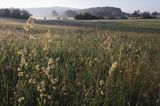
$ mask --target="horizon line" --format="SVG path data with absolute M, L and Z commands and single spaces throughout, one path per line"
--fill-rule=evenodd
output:
M 30 9 L 43 8 L 52 8 L 56 7 L 65 8 L 78 9 L 85 9 L 94 8 L 103 7 L 107 7 L 120 8 L 122 11 L 122 12 L 126 12 L 129 13 L 130 13 L 129 9 L 128 12 L 127 11 L 123 11 L 124 10 L 122 8 L 113 6 L 97 6 L 82 8 L 77 8 L 65 6 L 43 6 L 45 7 L 39 6 L 41 7 L 23 7 L 25 8 L 21 7 L 0 7 L 0 9 L 12 8 L 25 9 Z M 151 11 L 147 10 L 135 9 L 135 10 L 131 12 L 133 12 L 137 10 L 140 10 L 140 12 L 153 12 L 158 11 L 156 12 L 160 13 L 160 11 L 156 10 L 153 11 L 149 10 Z

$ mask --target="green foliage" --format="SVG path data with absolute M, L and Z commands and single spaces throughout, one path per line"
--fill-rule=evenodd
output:
M 31 15 L 28 11 L 24 10 L 17 9 L 13 8 L 8 9 L 8 8 L 4 9 L 0 9 L 0 17 L 6 17 L 13 18 L 24 19 L 28 19 Z

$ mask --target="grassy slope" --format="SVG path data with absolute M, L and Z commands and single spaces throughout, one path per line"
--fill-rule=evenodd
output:
M 6 23 L 6 21 L 0 21 L 0 99 L 0 105 L 10 105 L 8 104 L 16 105 L 47 105 L 101 105 L 109 106 L 140 105 L 160 105 L 160 99 L 159 95 L 160 91 L 160 49 L 160 34 L 158 30 L 160 28 L 158 19 L 157 21 L 152 21 L 146 22 L 142 21 L 134 22 L 122 22 L 124 21 L 104 22 L 110 25 L 104 28 L 110 28 L 109 26 L 113 25 L 111 30 L 97 29 L 91 28 L 87 29 L 85 28 L 58 26 L 34 25 L 33 31 L 29 33 L 36 38 L 29 38 L 29 34 L 25 33 L 23 29 L 24 24 L 15 22 Z M 139 28 L 145 28 L 139 32 Z M 135 30 L 129 30 L 133 28 Z

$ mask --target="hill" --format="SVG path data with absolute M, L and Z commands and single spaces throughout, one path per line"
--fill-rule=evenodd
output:
M 111 7 L 98 7 L 83 9 L 70 8 L 66 7 L 59 7 L 55 6 L 57 7 L 40 8 L 26 8 L 26 10 L 27 10 L 35 16 L 47 16 L 45 17 L 50 16 L 52 16 L 52 11 L 55 10 L 58 14 L 63 15 L 64 12 L 68 10 L 76 11 L 78 13 L 86 13 L 84 12 L 95 14 L 93 15 L 108 17 L 108 16 L 112 16 L 121 17 L 126 15 L 128 15 L 119 8 Z
M 93 14 L 97 16 L 102 16 L 106 17 L 113 16 L 118 17 L 122 17 L 128 14 L 124 13 L 126 12 L 122 12 L 120 8 L 110 7 L 96 7 L 94 8 L 90 8 L 86 9 L 78 10 L 79 13 L 89 13 Z

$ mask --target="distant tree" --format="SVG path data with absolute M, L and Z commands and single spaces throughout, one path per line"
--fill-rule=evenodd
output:
M 141 10 L 136 10 L 132 13 L 132 17 L 140 17 L 141 16 L 140 11 Z
M 152 17 L 150 14 L 150 12 L 143 12 L 142 14 L 142 18 L 145 19 L 151 19 Z
M 0 9 L 0 16 L 5 17 L 10 17 L 10 10 L 8 9 Z
M 28 19 L 31 15 L 28 11 L 24 10 L 22 10 L 20 14 L 20 18 L 23 19 Z
M 11 9 L 11 16 L 14 18 L 20 18 L 21 11 L 19 10 L 21 9 Z
M 4 14 L 6 17 L 10 17 L 10 10 L 8 9 L 4 9 Z
M 8 9 L 8 8 L 4 9 L 0 9 L 0 16 L 3 17 L 15 18 L 24 19 L 28 19 L 31 15 L 28 11 L 24 10 L 17 9 L 13 8 Z
M 154 12 L 152 12 L 151 15 L 154 16 L 158 15 L 158 12 L 156 11 Z
M 54 9 L 52 12 L 53 17 L 54 16 L 59 16 L 59 15 Z
M 150 13 L 148 12 L 143 12 L 142 15 L 142 17 L 145 17 L 150 16 Z
M 63 16 L 70 17 L 75 17 L 77 13 L 77 12 L 72 10 L 68 10 L 63 13 L 65 15 Z
M 143 12 L 142 14 L 142 18 L 145 19 L 156 19 L 156 16 L 154 16 L 151 14 L 149 13 L 151 12 Z

